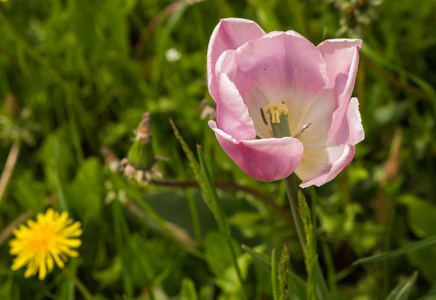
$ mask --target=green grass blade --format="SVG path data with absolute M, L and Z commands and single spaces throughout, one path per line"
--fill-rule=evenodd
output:
M 170 118 L 170 122 L 175 135 L 175 136 L 181 145 L 183 150 L 185 154 L 188 159 L 190 166 L 194 173 L 195 178 L 199 185 L 202 191 L 203 198 L 211 211 L 216 216 L 216 208 L 211 198 L 214 197 L 210 193 L 210 188 L 206 184 L 206 182 L 199 165 L 193 153 L 188 146 L 179 132 L 173 121 Z
M 287 274 L 288 280 L 288 284 L 290 292 L 290 295 L 292 295 L 301 300 L 306 300 L 307 289 L 307 285 L 299 276 L 292 272 L 292 271 L 288 270 Z
M 276 251 L 275 247 L 272 251 L 271 256 L 271 276 L 273 295 L 273 299 L 275 300 L 279 300 L 280 290 L 279 292 L 278 279 L 278 272 L 276 255 Z
M 57 138 L 55 141 L 55 148 L 54 152 L 55 154 L 54 158 L 55 166 L 55 182 L 58 195 L 59 199 L 59 203 L 62 209 L 63 210 L 69 212 L 69 209 L 65 195 L 64 189 L 61 181 L 59 173 L 60 173 L 59 162 L 60 153 L 59 148 L 59 142 Z
M 409 299 L 410 292 L 416 280 L 418 275 L 418 271 L 415 271 L 410 277 L 403 281 L 392 290 L 390 294 L 387 296 L 386 300 L 405 300 Z
M 244 295 L 244 298 L 247 298 L 244 286 L 244 282 L 242 276 L 237 260 L 235 250 L 232 244 L 230 229 L 224 210 L 221 200 L 219 198 L 208 168 L 204 159 L 203 153 L 200 146 L 197 144 L 197 153 L 198 155 L 201 173 L 200 173 L 204 181 L 202 188 L 207 189 L 203 191 L 206 195 L 207 194 L 212 203 L 210 204 L 216 209 L 213 211 L 220 232 L 226 240 L 229 248 L 231 252 L 232 258 L 241 287 L 241 289 Z
M 299 206 L 299 210 L 300 216 L 304 226 L 305 242 L 304 255 L 305 259 L 305 263 L 308 276 L 307 289 L 307 299 L 311 300 L 315 298 L 315 292 L 317 284 L 316 280 L 315 271 L 314 265 L 316 264 L 316 251 L 314 243 L 313 230 L 312 223 L 311 212 L 306 202 L 304 195 L 300 192 L 298 195 Z
M 223 208 L 222 203 L 217 194 L 217 192 L 212 180 L 209 170 L 204 159 L 203 153 L 200 146 L 197 144 L 197 152 L 199 160 L 200 166 L 200 170 L 204 183 L 204 187 L 201 187 L 206 189 L 203 193 L 207 194 L 212 203 L 211 204 L 216 210 L 211 212 L 213 212 L 217 222 L 219 230 L 224 237 L 230 238 L 230 228 Z
M 335 270 L 333 258 L 330 250 L 328 245 L 326 241 L 321 241 L 321 246 L 323 254 L 323 256 L 327 271 L 327 279 L 331 293 L 331 295 L 333 299 L 337 299 L 338 297 L 338 290 L 336 282 Z
M 195 239 L 198 244 L 201 244 L 202 240 L 202 232 L 198 212 L 196 205 L 195 200 L 193 196 L 192 191 L 191 189 L 186 189 L 186 195 L 189 208 L 191 216 Z
M 393 257 L 413 251 L 436 243 L 436 236 L 432 236 L 432 237 L 425 239 L 407 246 L 391 251 L 356 260 L 352 265 L 355 266 L 355 265 L 367 263 L 381 260 Z
M 194 283 L 191 279 L 187 278 L 184 278 L 182 282 L 181 299 L 184 300 L 197 300 L 198 298 Z
M 236 254 L 231 241 L 230 228 L 221 202 L 218 196 L 209 171 L 204 159 L 203 153 L 200 146 L 197 146 L 197 153 L 199 162 L 195 159 L 194 155 L 185 142 L 179 132 L 172 120 L 170 122 L 176 137 L 179 141 L 190 163 L 190 165 L 194 173 L 196 179 L 202 191 L 203 197 L 205 201 L 215 218 L 220 232 L 228 243 L 228 246 L 231 252 L 233 262 L 241 285 L 241 289 L 246 299 L 242 275 L 237 261 Z
M 252 248 L 245 245 L 242 245 L 241 248 L 251 256 L 254 260 L 256 262 L 269 274 L 271 273 L 271 259 L 266 254 L 257 252 Z

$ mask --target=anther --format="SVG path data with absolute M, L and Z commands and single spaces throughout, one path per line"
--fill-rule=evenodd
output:
M 268 125 L 268 123 L 265 116 L 264 112 L 262 108 L 260 108 L 261 116 L 263 121 L 265 125 Z
M 289 111 L 284 103 L 278 105 L 270 104 L 265 107 L 265 112 L 270 114 L 270 121 L 274 136 L 275 138 L 287 137 L 291 136 L 288 120 L 288 115 Z
M 270 104 L 265 107 L 265 112 L 269 114 L 271 114 L 271 122 L 274 123 L 280 123 L 280 116 L 282 115 L 287 116 L 288 114 L 288 110 L 285 104 L 280 104 L 277 106 L 273 104 Z

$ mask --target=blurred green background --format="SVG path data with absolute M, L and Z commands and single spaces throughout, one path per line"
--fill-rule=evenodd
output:
M 236 245 L 245 244 L 269 256 L 273 247 L 280 253 L 284 243 L 290 242 L 292 269 L 304 278 L 303 258 L 290 219 L 284 182 L 259 183 L 242 172 L 221 149 L 207 123 L 214 104 L 207 91 L 206 74 L 206 53 L 209 37 L 220 18 L 237 17 L 252 19 L 267 31 L 292 29 L 301 33 L 316 45 L 327 38 L 344 37 L 362 38 L 363 44 L 354 95 L 359 99 L 365 135 L 350 166 L 333 181 L 318 189 L 318 254 L 334 299 L 382 299 L 403 279 L 418 271 L 418 278 L 412 290 L 411 299 L 436 299 L 436 245 L 379 262 L 351 268 L 356 259 L 407 245 L 436 234 L 436 147 L 435 128 L 436 106 L 436 0 L 399 1 L 343 0 L 235 1 L 75 0 L 9 1 L 0 3 L 0 169 L 5 172 L 7 156 L 17 154 L 17 161 L 0 201 L 0 299 L 82 299 L 70 280 L 57 268 L 43 282 L 35 278 L 23 279 L 24 270 L 12 271 L 8 244 L 10 232 L 7 226 L 21 216 L 21 221 L 51 206 L 58 210 L 68 210 L 73 219 L 81 221 L 84 230 L 79 256 L 68 265 L 97 299 L 230 299 L 242 299 L 229 252 L 222 248 L 222 238 L 198 188 L 188 186 L 194 175 L 169 123 L 171 117 L 191 149 L 201 143 L 213 179 L 232 184 L 219 190 Z M 121 173 L 111 171 L 108 164 L 126 156 L 134 137 L 134 132 L 144 111 L 152 112 L 153 152 L 169 159 L 158 164 L 165 181 L 174 180 L 169 188 L 158 182 L 146 185 L 125 179 Z M 241 249 L 237 254 L 245 280 L 248 299 L 272 299 L 270 276 L 253 258 Z M 263 196 L 245 191 L 246 187 L 262 192 Z

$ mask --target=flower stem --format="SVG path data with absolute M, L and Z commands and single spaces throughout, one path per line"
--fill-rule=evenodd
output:
M 93 297 L 89 291 L 80 279 L 72 272 L 67 268 L 69 267 L 64 266 L 63 270 L 66 275 L 70 278 L 77 287 L 80 292 L 84 298 L 84 299 L 89 300 L 93 300 Z
M 302 221 L 299 215 L 298 210 L 298 188 L 296 184 L 294 172 L 290 176 L 284 179 L 286 185 L 288 198 L 290 205 L 292 216 L 297 234 L 301 247 L 304 253 L 305 241 Z
M 305 253 L 305 248 L 306 244 L 303 224 L 298 210 L 298 188 L 296 184 L 294 172 L 290 176 L 284 179 L 285 181 L 289 201 L 292 215 L 297 234 L 303 253 Z M 315 272 L 317 285 L 316 287 L 318 296 L 323 296 L 320 298 L 326 300 L 330 299 L 329 293 L 319 264 L 318 260 L 316 260 Z

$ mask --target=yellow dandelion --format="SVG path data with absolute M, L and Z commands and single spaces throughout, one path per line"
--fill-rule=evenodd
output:
M 27 264 L 25 277 L 34 276 L 39 269 L 39 274 L 38 278 L 41 280 L 45 278 L 47 274 L 53 270 L 54 262 L 62 269 L 65 261 L 70 257 L 78 257 L 78 252 L 71 249 L 81 246 L 81 240 L 77 238 L 81 235 L 80 222 L 73 223 L 73 220 L 69 219 L 67 212 L 59 213 L 50 208 L 45 214 L 38 214 L 36 222 L 31 220 L 27 220 L 27 226 L 23 225 L 13 231 L 15 237 L 10 243 L 11 248 L 10 253 L 17 256 L 14 260 L 11 268 L 15 271 Z

